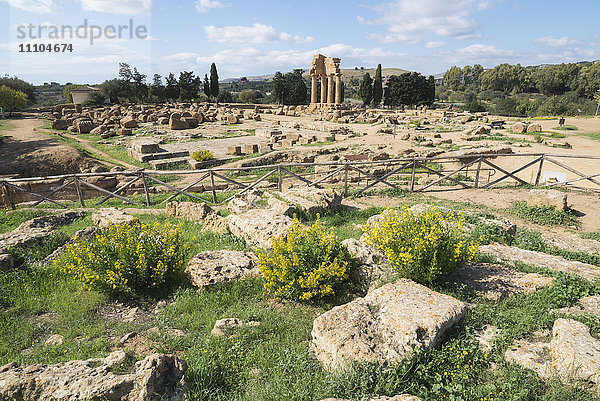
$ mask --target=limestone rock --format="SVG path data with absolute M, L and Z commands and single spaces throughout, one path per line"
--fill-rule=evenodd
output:
M 58 334 L 55 334 L 51 336 L 45 341 L 45 345 L 48 346 L 59 346 L 63 344 L 64 342 L 64 338 L 62 335 Z
M 563 378 L 567 379 L 574 376 L 580 379 L 596 383 L 600 383 L 600 341 L 590 335 L 589 328 L 584 324 L 571 319 L 557 319 L 554 324 L 552 331 L 552 339 L 550 343 L 550 356 L 552 360 L 552 368 Z
M 568 208 L 567 203 L 567 193 L 556 190 L 532 189 L 529 193 L 527 201 L 527 206 L 533 207 L 536 206 L 540 206 L 544 207 L 549 206 L 554 208 L 559 211 L 563 211 Z
M 376 249 L 359 240 L 353 238 L 349 238 L 341 242 L 342 245 L 346 247 L 348 251 L 360 264 L 367 265 L 374 265 L 387 262 L 386 257 Z
M 214 326 L 211 331 L 211 335 L 216 336 L 222 336 L 228 333 L 230 333 L 235 329 L 243 327 L 256 327 L 260 326 L 260 321 L 254 321 L 244 322 L 240 319 L 236 318 L 224 318 L 216 321 Z
M 258 203 L 261 199 L 261 193 L 258 191 L 249 191 L 242 194 L 236 194 L 234 198 L 227 203 L 227 208 L 231 213 L 236 214 L 241 214 L 258 207 Z
M 289 191 L 289 193 L 306 199 L 316 204 L 320 209 L 338 210 L 341 206 L 342 198 L 334 189 L 323 189 L 303 187 L 295 188 Z
M 186 268 L 185 272 L 194 286 L 201 288 L 205 288 L 210 286 L 224 283 L 246 277 L 254 277 L 259 275 L 258 267 L 256 266 L 257 258 L 253 253 L 227 250 L 221 250 L 219 251 L 205 251 L 198 254 L 191 259 Z
M 600 340 L 591 336 L 589 329 L 586 325 L 571 319 L 557 319 L 553 325 L 551 342 L 522 340 L 516 341 L 513 347 L 505 352 L 505 359 L 510 362 L 514 362 L 526 368 L 532 369 L 542 378 L 547 378 L 557 375 L 568 382 L 574 378 L 600 384 Z
M 20 367 L 14 362 L 0 368 L 0 399 L 12 400 L 35 401 L 105 400 L 110 401 L 170 401 L 183 400 L 186 388 L 184 374 L 187 368 L 186 362 L 173 355 L 153 354 L 134 364 L 130 373 L 116 374 L 111 371 L 112 367 L 123 361 L 123 351 L 117 351 L 106 358 L 73 361 L 51 365 L 35 365 Z
M 216 234 L 224 234 L 229 232 L 227 219 L 215 213 L 211 213 L 206 216 L 203 222 L 203 231 L 208 231 L 212 232 Z
M 501 265 L 485 264 L 469 264 L 461 267 L 454 271 L 448 278 L 453 281 L 465 284 L 467 288 L 490 300 L 498 300 L 503 296 L 522 292 L 531 293 L 541 288 L 551 286 L 555 279 L 551 277 L 547 277 L 534 273 L 524 273 L 507 268 Z
M 96 225 L 101 229 L 105 229 L 112 225 L 132 224 L 139 221 L 133 216 L 129 215 L 122 211 L 115 208 L 104 208 L 106 209 L 101 209 L 96 213 L 92 214 L 92 222 Z
M 286 215 L 290 216 L 297 212 L 297 208 L 295 206 L 276 198 L 277 197 L 270 195 L 267 200 L 267 204 L 270 209 L 280 214 Z
M 542 130 L 542 128 L 540 124 L 532 124 L 527 127 L 527 133 L 534 133 L 541 132 Z
M 415 349 L 434 347 L 440 343 L 445 332 L 462 319 L 466 310 L 465 304 L 449 296 L 440 294 L 412 281 L 403 279 L 397 282 L 387 284 L 350 303 L 336 307 L 316 318 L 313 324 L 311 347 L 317 358 L 329 369 L 346 366 L 352 361 L 367 361 L 393 364 L 401 362 Z
M 175 112 L 171 117 L 169 121 L 169 128 L 172 130 L 181 130 L 188 129 L 189 125 L 185 120 L 181 120 L 179 116 L 175 116 Z
M 68 124 L 66 120 L 59 119 L 57 120 L 53 120 L 51 124 L 51 128 L 57 130 L 65 130 L 68 128 Z
M 234 235 L 245 240 L 247 243 L 264 248 L 269 248 L 272 246 L 271 239 L 285 236 L 293 224 L 293 220 L 287 216 L 283 215 L 271 210 L 263 209 L 253 209 L 243 214 L 237 215 L 228 215 L 227 220 L 230 232 Z
M 212 209 L 208 205 L 204 203 L 186 202 L 170 202 L 166 204 L 165 211 L 166 215 L 168 216 L 193 220 L 200 221 L 204 220 L 209 214 L 214 213 Z
M 511 131 L 517 134 L 522 134 L 526 132 L 527 132 L 527 125 L 523 123 L 517 123 L 510 127 L 510 129 Z
M 136 128 L 138 125 L 136 119 L 131 116 L 126 116 L 125 118 L 121 119 L 120 123 L 123 128 L 127 128 L 129 129 Z
M 589 314 L 600 318 L 600 296 L 596 295 L 597 296 L 591 296 L 585 297 L 579 300 L 577 304 L 571 307 L 566 307 L 556 311 L 560 313 L 579 315 Z
M 573 261 L 569 261 L 559 256 L 548 255 L 544 253 L 520 249 L 520 248 L 495 243 L 495 244 L 480 246 L 479 249 L 480 253 L 487 253 L 497 258 L 511 262 L 522 262 L 555 271 L 561 271 L 567 273 L 574 274 L 590 281 L 595 281 L 600 279 L 600 268 L 594 265 Z

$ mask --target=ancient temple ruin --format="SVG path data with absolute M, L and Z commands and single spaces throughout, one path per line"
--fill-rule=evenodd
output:
M 324 107 L 331 107 L 342 103 L 342 90 L 340 64 L 340 58 L 326 57 L 322 54 L 318 54 L 313 57 L 312 65 L 309 72 L 312 79 L 311 96 L 311 108 Z M 318 83 L 319 77 L 321 81 L 320 102 L 318 96 Z

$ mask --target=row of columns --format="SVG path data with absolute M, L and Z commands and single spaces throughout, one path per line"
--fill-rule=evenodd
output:
M 321 76 L 321 96 L 320 103 L 325 104 L 325 103 L 332 104 L 341 104 L 342 102 L 341 74 L 332 75 L 325 76 Z M 318 94 L 318 75 L 312 75 L 311 98 L 311 104 L 319 103 Z M 334 93 L 334 77 L 335 79 L 335 96 Z

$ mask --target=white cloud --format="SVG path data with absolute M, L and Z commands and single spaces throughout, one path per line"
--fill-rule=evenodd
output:
M 545 46 L 555 48 L 561 48 L 571 46 L 575 46 L 581 43 L 577 40 L 571 39 L 565 36 L 558 38 L 551 36 L 545 36 L 547 37 L 542 37 L 535 39 L 535 43 Z
M 152 0 L 79 0 L 82 4 L 83 10 L 116 14 L 131 15 L 145 15 L 150 14 L 152 7 Z
M 0 2 L 4 2 L 9 4 L 12 7 L 24 10 L 30 12 L 43 14 L 52 13 L 54 5 L 53 0 L 0 0 Z
M 223 8 L 227 6 L 223 4 L 223 3 L 217 0 L 197 0 L 195 4 L 196 4 L 196 8 L 198 12 L 202 13 L 206 13 L 207 12 L 211 9 L 218 8 Z
M 372 8 L 381 15 L 373 21 L 368 21 L 363 17 L 358 17 L 359 22 L 365 24 L 381 25 L 387 27 L 387 32 L 382 34 L 371 34 L 370 37 L 385 43 L 394 42 L 419 43 L 429 34 L 434 34 L 438 36 L 459 39 L 472 39 L 480 24 L 471 16 L 475 11 L 487 9 L 492 6 L 495 0 L 394 0 L 390 2 L 380 4 Z
M 426 47 L 431 49 L 444 47 L 446 44 L 446 42 L 442 41 L 431 41 L 426 44 Z
M 250 59 L 253 65 L 258 66 L 266 71 L 270 71 L 279 69 L 288 70 L 295 68 L 309 68 L 314 54 L 320 53 L 335 57 L 339 57 L 349 64 L 373 64 L 373 60 L 389 60 L 393 58 L 401 57 L 405 55 L 378 48 L 363 49 L 340 43 L 308 51 L 286 50 L 261 50 L 250 47 L 245 47 L 241 49 L 224 49 L 210 56 L 181 53 L 171 55 L 163 58 L 165 61 L 178 63 L 179 68 L 197 68 L 202 69 L 214 61 L 225 74 L 248 74 L 248 66 Z
M 251 26 L 226 26 L 222 27 L 210 26 L 204 26 L 205 32 L 209 40 L 220 42 L 229 42 L 260 43 L 285 41 L 297 43 L 311 43 L 315 38 L 308 36 L 303 38 L 297 35 L 292 35 L 284 32 L 278 33 L 272 26 L 256 23 Z
M 513 51 L 499 48 L 493 45 L 477 43 L 479 44 L 473 44 L 463 48 L 444 51 L 439 53 L 439 56 L 449 63 L 461 63 L 470 64 L 477 63 L 481 64 L 494 65 L 506 62 L 514 62 L 520 55 Z

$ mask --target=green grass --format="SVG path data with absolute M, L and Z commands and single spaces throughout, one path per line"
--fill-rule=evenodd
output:
M 5 233 L 13 230 L 18 227 L 21 223 L 34 218 L 48 215 L 50 213 L 40 210 L 20 210 L 18 209 L 13 211 L 11 210 L 0 209 L 0 233 Z
M 572 210 L 560 211 L 550 206 L 535 206 L 533 207 L 527 206 L 527 202 L 523 201 L 521 202 L 517 202 L 507 211 L 510 213 L 525 220 L 542 225 L 550 226 L 554 225 L 571 226 L 578 226 L 580 223 L 577 217 Z
M 579 129 L 576 126 L 572 125 L 565 125 L 561 126 L 555 127 L 552 129 L 558 130 L 560 130 L 575 131 Z
M 541 381 L 532 372 L 503 361 L 503 353 L 515 340 L 529 337 L 533 331 L 550 329 L 557 316 L 551 310 L 571 305 L 582 296 L 600 294 L 600 285 L 563 273 L 556 273 L 517 263 L 516 269 L 557 277 L 552 286 L 531 294 L 520 294 L 494 302 L 476 296 L 460 285 L 443 281 L 434 285 L 433 289 L 474 305 L 436 349 L 416 352 L 404 362 L 392 367 L 373 364 L 355 364 L 344 371 L 329 373 L 307 352 L 314 318 L 336 305 L 324 302 L 308 303 L 274 300 L 263 295 L 261 278 L 243 280 L 204 291 L 197 291 L 184 282 L 169 296 L 167 306 L 158 314 L 153 313 L 154 303 L 143 301 L 133 304 L 147 313 L 147 319 L 125 323 L 102 312 L 115 304 L 106 297 L 94 291 L 82 291 L 77 283 L 51 267 L 38 266 L 34 263 L 61 242 L 53 238 L 36 250 L 29 250 L 29 260 L 14 272 L 0 272 L 0 365 L 14 361 L 23 364 L 50 363 L 104 356 L 116 347 L 114 340 L 133 330 L 153 341 L 149 346 L 158 352 L 176 353 L 188 363 L 189 400 L 282 401 L 316 401 L 330 397 L 358 400 L 381 395 L 413 394 L 425 401 L 458 400 L 558 401 L 563 400 L 583 401 L 598 399 L 592 392 L 553 380 Z M 246 244 L 230 235 L 215 235 L 201 231 L 198 222 L 183 221 L 182 235 L 192 248 L 189 257 L 203 250 L 221 249 L 248 250 Z M 349 210 L 323 213 L 321 217 L 329 226 L 346 230 L 353 223 L 362 223 L 382 208 L 371 208 L 363 211 Z M 216 320 L 231 317 L 260 322 L 260 326 L 240 328 L 233 336 L 213 337 L 210 332 Z M 488 354 L 480 350 L 471 334 L 487 325 L 495 325 L 502 331 Z M 91 223 L 89 216 L 62 228 L 60 232 L 69 235 Z M 572 317 L 589 325 L 593 334 L 600 333 L 600 319 L 588 316 Z M 44 340 L 53 334 L 62 334 L 66 340 L 62 346 L 44 346 Z M 145 222 L 177 222 L 164 216 L 138 215 Z M 536 246 L 537 237 L 524 235 L 515 242 Z M 168 329 L 182 329 L 186 335 L 181 338 L 169 336 Z M 27 216 L 22 213 L 3 226 L 10 227 Z M 315 215 L 302 215 L 303 222 L 315 221 Z M 145 334 L 150 327 L 158 327 L 160 334 Z M 493 217 L 491 213 L 481 210 L 482 216 Z
M 595 241 L 600 241 L 600 231 L 597 231 L 593 232 L 589 232 L 581 233 L 579 234 L 581 238 L 588 239 L 597 240 Z
M 63 136 L 52 132 L 45 131 L 43 132 L 53 138 L 65 143 L 74 148 L 78 150 L 83 154 L 88 157 L 104 162 L 114 164 L 113 161 L 97 153 L 95 153 L 84 147 L 80 142 L 75 139 L 68 137 Z
M 600 133 L 589 133 L 591 134 L 586 134 L 586 136 L 590 137 L 592 139 L 596 140 L 600 140 Z

